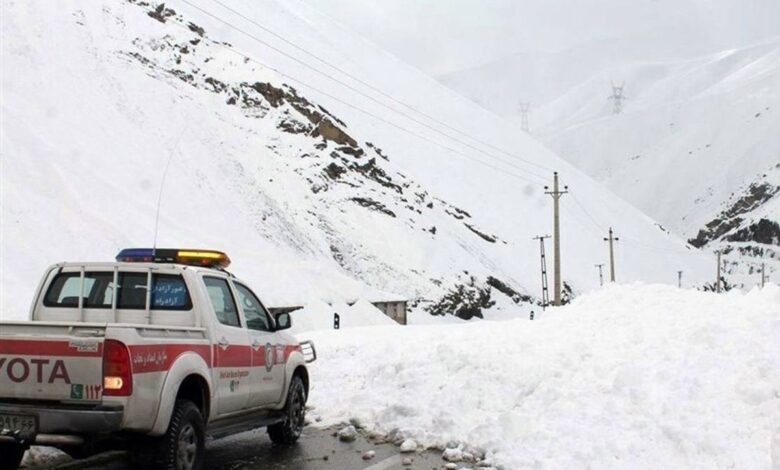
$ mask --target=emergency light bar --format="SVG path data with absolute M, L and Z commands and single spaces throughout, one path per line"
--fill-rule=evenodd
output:
M 121 250 L 116 257 L 116 261 L 123 262 L 171 263 L 227 269 L 231 262 L 230 258 L 225 253 L 212 250 L 188 249 L 165 249 L 143 248 L 130 248 Z

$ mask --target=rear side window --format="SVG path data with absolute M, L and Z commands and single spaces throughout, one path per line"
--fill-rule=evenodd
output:
M 151 310 L 191 310 L 192 304 L 188 290 L 181 275 L 153 273 L 152 277 L 151 296 Z M 85 308 L 111 308 L 114 294 L 113 272 L 85 272 L 81 302 Z M 117 309 L 146 309 L 147 272 L 120 272 L 118 276 L 117 297 Z M 51 283 L 44 299 L 44 305 L 48 307 L 78 307 L 81 280 L 79 272 L 59 273 Z

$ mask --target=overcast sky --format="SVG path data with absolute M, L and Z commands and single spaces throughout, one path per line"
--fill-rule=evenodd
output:
M 301 0 L 311 5 L 429 74 L 438 75 L 474 66 L 516 53 L 532 53 L 560 51 L 593 41 L 608 39 L 630 41 L 632 35 L 658 32 L 660 44 L 669 36 L 678 42 L 685 42 L 687 51 L 706 52 L 740 46 L 780 35 L 780 0 Z M 675 51 L 667 44 L 663 50 Z

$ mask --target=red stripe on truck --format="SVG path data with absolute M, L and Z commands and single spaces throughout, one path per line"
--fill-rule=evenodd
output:
M 103 348 L 102 341 L 89 341 L 85 340 L 67 341 L 41 340 L 25 340 L 3 339 L 0 342 L 0 354 L 15 355 L 56 356 L 79 357 L 101 357 L 103 354 Z
M 214 359 L 214 367 L 252 367 L 252 348 L 247 345 L 235 345 L 235 344 L 223 349 L 220 345 L 213 345 Z
M 134 374 L 140 373 L 157 372 L 168 370 L 178 357 L 187 352 L 193 352 L 202 357 L 206 364 L 210 366 L 211 362 L 210 347 L 204 344 L 161 344 L 157 345 L 129 345 L 131 363 Z

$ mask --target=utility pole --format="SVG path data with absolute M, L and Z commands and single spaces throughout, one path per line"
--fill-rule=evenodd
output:
M 519 106 L 521 113 L 521 128 L 524 132 L 528 133 L 530 132 L 529 123 L 530 102 L 519 102 Z
M 562 195 L 567 193 L 568 186 L 564 186 L 564 191 L 559 191 L 558 173 L 554 172 L 553 191 L 546 191 L 544 193 L 551 195 L 554 201 L 553 214 L 554 218 L 553 231 L 554 255 L 554 296 L 553 305 L 561 306 L 561 292 L 562 288 L 561 273 L 560 250 L 560 228 L 559 205 L 559 200 Z M 545 186 L 546 190 L 549 188 Z
M 766 263 L 762 262 L 761 267 L 761 288 L 764 288 L 766 279 L 765 272 L 765 264 Z
M 603 286 L 603 271 L 602 269 L 604 265 L 603 263 L 601 264 L 596 264 L 595 267 L 597 267 L 599 272 L 599 276 L 600 286 Z
M 677 270 L 678 276 L 678 288 L 681 288 L 681 284 L 682 276 L 683 271 L 679 270 L 678 272 Z
M 613 100 L 613 114 L 620 114 L 622 111 L 622 101 L 627 98 L 623 95 L 624 81 L 620 86 L 616 86 L 613 81 L 611 82 L 612 90 L 612 95 L 607 98 Z
M 619 238 L 613 236 L 613 231 L 611 227 L 609 229 L 609 234 L 608 238 L 604 238 L 604 241 L 609 241 L 609 253 L 610 275 L 610 282 L 615 282 L 615 272 L 614 253 L 613 246 L 614 242 L 619 240 Z
M 542 287 L 542 305 L 543 311 L 549 303 L 549 298 L 548 283 L 546 265 L 546 260 L 544 244 L 544 240 L 551 237 L 549 235 L 538 236 L 532 238 L 535 240 L 539 240 L 540 244 L 541 265 Z
M 716 289 L 717 293 L 721 293 L 721 251 L 719 250 L 715 253 L 717 253 L 717 268 Z

